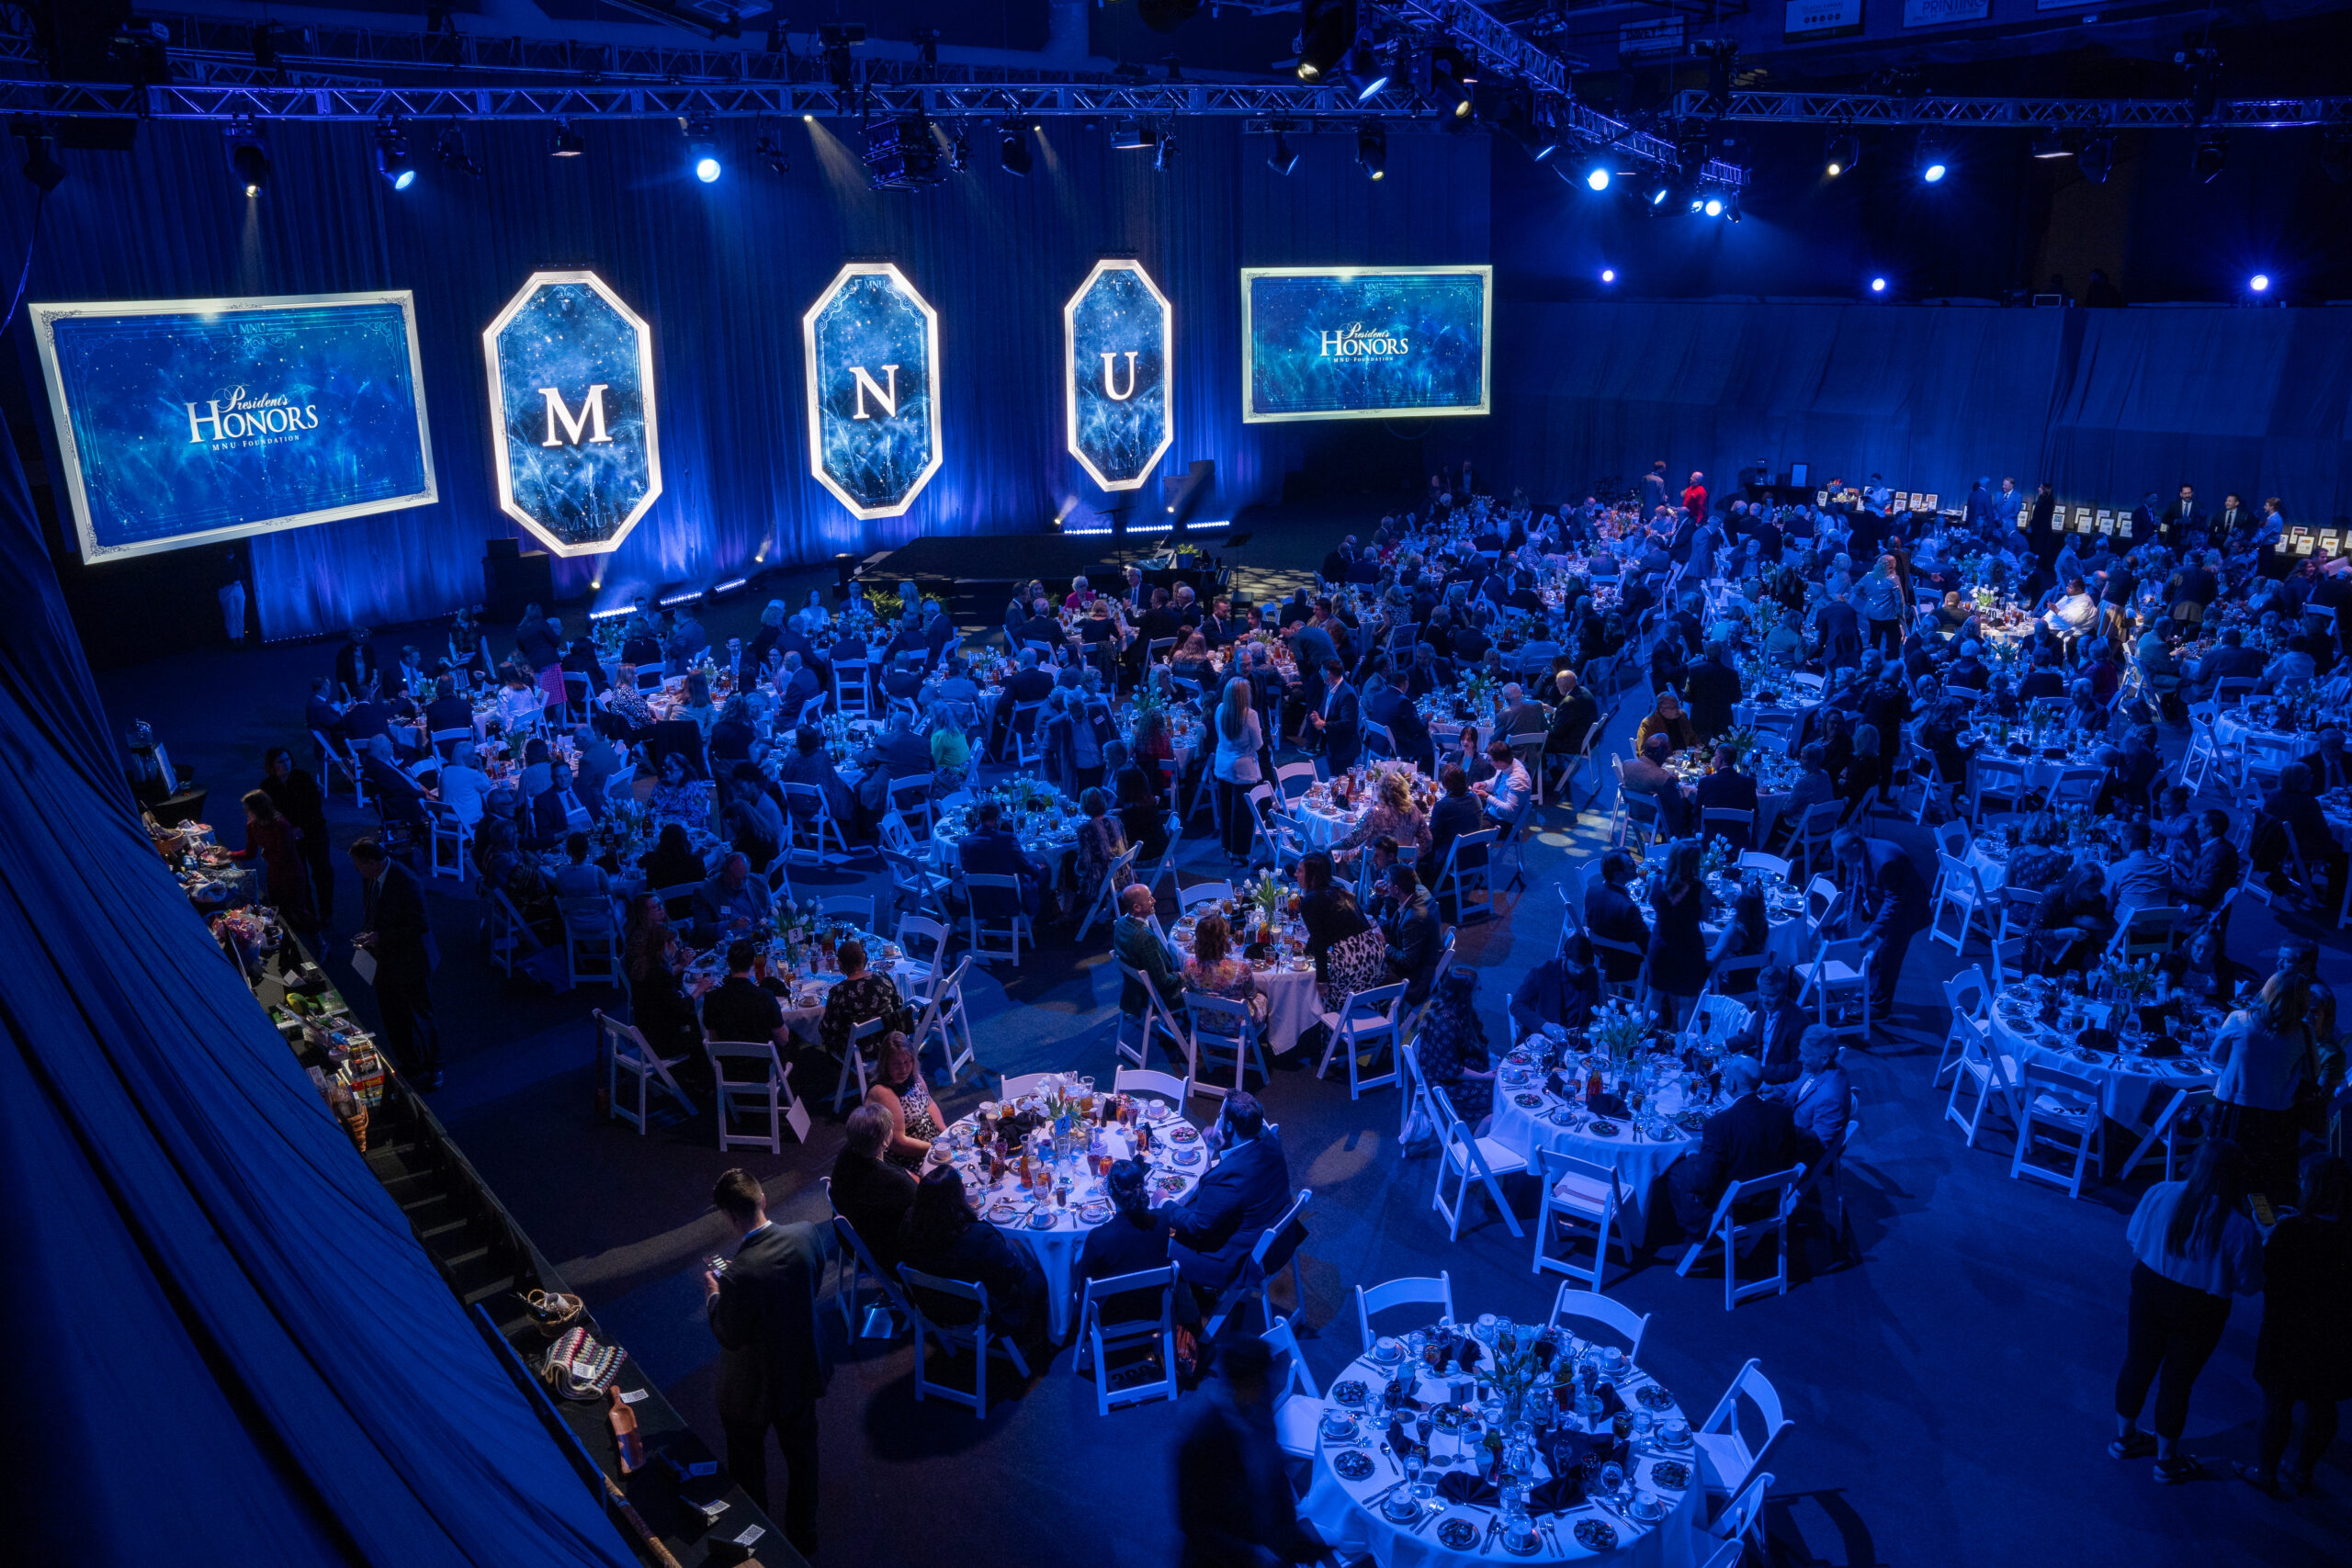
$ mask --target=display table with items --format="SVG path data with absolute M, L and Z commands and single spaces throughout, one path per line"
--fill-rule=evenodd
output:
M 1618 1349 L 1583 1341 L 1566 1328 L 1516 1324 L 1487 1314 L 1466 1326 L 1445 1321 L 1401 1338 L 1382 1336 L 1330 1384 L 1317 1421 L 1313 1479 L 1299 1512 L 1344 1557 L 1366 1552 L 1382 1568 L 1452 1568 L 1479 1561 L 1595 1562 L 1645 1568 L 1693 1568 L 1706 1541 L 1699 1530 L 1709 1464 L 1677 1399 Z
M 157 850 L 169 865 L 193 908 L 202 914 L 237 908 L 250 902 L 261 886 L 257 871 L 236 863 L 215 840 L 213 828 L 206 823 L 189 821 L 165 826 L 148 818 L 149 833 Z
M 1198 1184 L 1211 1163 L 1204 1135 L 1185 1120 L 1180 1108 L 1155 1097 L 1098 1093 L 1091 1077 L 1051 1076 L 1018 1098 L 1001 1102 L 990 1100 L 950 1125 L 932 1145 L 927 1164 L 953 1163 L 962 1175 L 967 1199 L 978 1216 L 1029 1247 L 1046 1280 L 1050 1330 L 1057 1343 L 1068 1336 L 1075 1303 L 1076 1268 L 1087 1235 L 1115 1214 L 1103 1180 L 1114 1162 L 1138 1157 L 1149 1167 L 1148 1191 L 1153 1206 L 1182 1202 Z

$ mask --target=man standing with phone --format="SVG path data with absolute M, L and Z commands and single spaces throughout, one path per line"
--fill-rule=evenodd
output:
M 361 878 L 361 921 L 354 938 L 355 965 L 375 990 L 387 1043 L 397 1064 L 424 1093 L 437 1090 L 442 1084 L 437 1030 L 428 987 L 433 962 L 431 933 L 417 876 L 405 866 L 393 863 L 380 842 L 366 837 L 351 844 L 348 853 Z
M 763 1190 L 751 1174 L 735 1168 L 719 1176 L 711 1201 L 741 1239 L 730 1258 L 711 1260 L 703 1276 L 707 1320 L 722 1350 L 718 1383 L 718 1411 L 726 1439 L 728 1470 L 754 1502 L 768 1509 L 766 1439 L 772 1427 L 787 1470 L 782 1528 L 790 1544 L 806 1556 L 817 1551 L 818 1441 L 815 1402 L 825 1391 L 831 1371 L 818 1309 L 818 1290 L 831 1244 L 809 1224 L 777 1224 L 766 1218 Z

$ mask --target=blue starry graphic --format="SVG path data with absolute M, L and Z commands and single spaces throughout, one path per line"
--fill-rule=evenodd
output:
M 1098 271 L 1069 309 L 1073 450 L 1107 489 L 1138 487 L 1156 464 L 1169 440 L 1170 418 L 1165 346 L 1170 323 L 1168 308 L 1137 268 L 1124 266 Z
M 931 349 L 931 319 L 921 298 L 895 272 L 845 272 L 808 319 L 814 406 L 814 445 L 818 475 L 860 517 L 889 516 L 903 513 L 940 465 L 935 373 Z
M 433 500 L 404 308 L 399 301 L 372 299 L 358 302 L 241 310 L 107 313 L 104 307 L 71 307 L 47 318 L 56 387 L 64 402 L 83 484 L 86 551 L 95 557 L 167 547 L 175 540 L 220 529 L 256 531 L 323 513 L 385 510 Z
M 1485 401 L 1485 277 L 1477 273 L 1261 276 L 1248 278 L 1251 355 L 1247 416 L 1252 419 L 1477 411 Z M 1380 352 L 1335 354 L 1335 342 L 1378 348 Z
M 588 282 L 550 281 L 526 285 L 527 296 L 495 329 L 499 405 L 510 513 L 526 522 L 559 549 L 586 551 L 614 547 L 660 491 L 659 463 L 640 334 L 645 329 Z M 544 389 L 554 388 L 559 406 L 552 408 Z

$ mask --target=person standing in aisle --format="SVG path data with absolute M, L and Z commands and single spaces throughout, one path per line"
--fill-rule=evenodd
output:
M 741 1239 L 730 1258 L 703 1272 L 706 1318 L 722 1351 L 716 1394 L 729 1472 L 754 1502 L 768 1509 L 766 1439 L 772 1428 L 786 1465 L 786 1501 L 780 1522 L 787 1540 L 805 1556 L 817 1552 L 818 1439 L 815 1404 L 827 1389 L 831 1370 L 818 1307 L 818 1291 L 830 1249 L 815 1227 L 808 1223 L 778 1224 L 767 1218 L 762 1187 L 748 1172 L 731 1168 L 716 1181 L 712 1201 Z
M 437 1090 L 442 1083 L 438 1037 L 429 991 L 433 942 L 418 880 L 407 867 L 393 863 L 380 842 L 365 837 L 351 844 L 348 853 L 361 877 L 362 909 L 353 946 L 371 958 L 374 967 L 370 982 L 376 993 L 388 1046 L 400 1067 L 413 1077 L 421 1092 Z

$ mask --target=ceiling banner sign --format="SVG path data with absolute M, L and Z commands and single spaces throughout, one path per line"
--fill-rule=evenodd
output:
M 616 548 L 662 492 L 650 328 L 593 271 L 545 271 L 534 273 L 483 333 L 492 419 L 493 456 L 502 510 L 560 557 L 600 554 Z
M 1990 15 L 1991 0 L 1905 0 L 1902 25 L 1906 28 L 1947 25 L 1986 19 Z
M 1065 306 L 1067 449 L 1105 491 L 1133 491 L 1141 488 L 1171 443 L 1168 375 L 1172 359 L 1172 310 L 1138 262 L 1100 261 Z
M 1783 41 L 1796 41 L 1856 36 L 1863 32 L 1863 0 L 1786 0 Z
M 903 515 L 942 465 L 938 315 L 893 264 L 854 262 L 844 266 L 802 319 L 812 473 L 860 520 Z
M 1634 58 L 1680 55 L 1684 51 L 1684 18 L 1677 16 L 1636 23 L 1624 24 L 1620 28 L 1619 52 L 1622 58 Z

